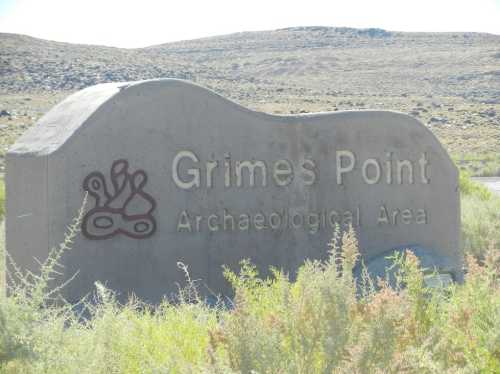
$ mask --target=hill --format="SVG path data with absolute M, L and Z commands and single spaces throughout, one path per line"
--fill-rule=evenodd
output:
M 368 95 L 420 95 L 457 96 L 500 104 L 500 36 L 470 33 L 413 33 L 391 32 L 379 29 L 364 29 L 317 27 L 297 27 L 270 31 L 241 33 L 166 44 L 139 49 L 125 49 L 54 42 L 13 34 L 0 34 L 1 76 L 0 91 L 17 92 L 29 90 L 74 90 L 102 82 L 147 79 L 166 76 L 197 81 L 234 92 L 248 87 L 249 91 L 239 95 L 252 94 L 256 87 L 269 89 L 284 87 L 294 90 L 307 89 L 319 94 Z
M 0 111 L 7 111 L 0 118 L 0 146 L 3 150 L 53 104 L 71 92 L 98 83 L 169 77 L 192 80 L 250 108 L 276 113 L 288 113 L 366 108 L 396 109 L 414 115 L 430 125 L 452 153 L 491 153 L 500 150 L 500 36 L 476 33 L 407 33 L 382 30 L 326 27 L 293 27 L 271 31 L 247 32 L 164 44 L 137 49 L 128 49 L 54 42 L 16 34 L 0 34 Z

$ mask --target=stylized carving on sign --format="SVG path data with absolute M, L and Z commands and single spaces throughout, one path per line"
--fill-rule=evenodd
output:
M 133 173 L 129 173 L 129 162 L 123 159 L 113 161 L 110 173 L 111 186 L 108 184 L 103 174 L 97 171 L 91 173 L 83 180 L 83 187 L 95 200 L 95 207 L 88 211 L 83 219 L 82 232 L 85 237 L 93 240 L 108 239 L 121 233 L 131 238 L 142 239 L 152 236 L 156 230 L 156 222 L 152 214 L 156 206 L 155 200 L 147 193 L 143 189 L 147 182 L 147 175 L 144 170 L 138 170 Z

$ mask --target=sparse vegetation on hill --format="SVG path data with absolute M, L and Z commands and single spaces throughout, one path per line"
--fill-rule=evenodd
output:
M 470 175 L 481 177 L 500 176 L 500 151 L 496 152 L 492 152 L 490 153 L 486 152 L 482 154 L 475 154 L 473 153 L 469 154 L 455 155 L 455 162 L 461 171 L 466 171 Z
M 188 79 L 213 87 L 225 95 L 240 101 L 263 99 L 262 94 L 271 94 L 275 101 L 280 97 L 309 95 L 318 96 L 423 96 L 462 97 L 498 105 L 500 97 L 496 88 L 500 78 L 498 59 L 500 36 L 474 33 L 406 33 L 372 29 L 364 30 L 349 28 L 321 27 L 296 27 L 271 31 L 249 32 L 171 43 L 140 49 L 124 49 L 53 42 L 14 34 L 0 34 L 3 79 L 0 84 L 0 89 L 5 92 L 23 92 L 29 90 L 74 90 L 98 83 L 168 77 Z
M 406 33 L 381 30 L 325 27 L 295 27 L 271 31 L 249 32 L 171 43 L 139 49 L 124 49 L 53 42 L 15 34 L 0 34 L 0 168 L 3 168 L 3 155 L 8 147 L 45 112 L 71 92 L 97 83 L 171 77 L 192 80 L 252 109 L 280 114 L 359 109 L 390 109 L 408 113 L 426 123 L 458 160 L 464 160 L 461 165 L 476 174 L 498 174 L 500 163 L 492 154 L 497 154 L 500 147 L 500 58 L 500 36 L 474 33 Z

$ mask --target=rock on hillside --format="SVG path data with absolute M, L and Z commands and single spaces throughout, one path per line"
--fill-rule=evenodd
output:
M 18 92 L 34 90 L 75 90 L 99 83 L 154 78 L 160 76 L 167 76 L 185 79 L 191 79 L 191 74 L 197 69 L 192 69 L 189 73 L 185 67 L 167 57 L 154 61 L 149 60 L 141 50 L 122 49 L 118 48 L 64 43 L 44 40 L 22 35 L 10 34 L 0 34 L 0 74 L 3 78 L 0 82 L 0 89 L 4 92 Z
M 500 36 L 475 33 L 413 33 L 391 32 L 380 29 L 364 29 L 321 27 L 294 27 L 272 31 L 248 32 L 165 44 L 138 49 L 127 49 L 53 42 L 16 34 L 0 34 L 0 93 L 46 90 L 74 90 L 98 83 L 168 77 L 188 79 L 213 88 L 224 94 L 239 91 L 250 95 L 256 90 L 290 90 L 314 92 L 324 95 L 380 95 L 387 96 L 418 95 L 457 96 L 467 99 L 500 104 Z

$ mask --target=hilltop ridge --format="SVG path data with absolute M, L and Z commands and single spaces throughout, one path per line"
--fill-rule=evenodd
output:
M 0 34 L 0 92 L 50 91 L 75 90 L 99 83 L 117 81 L 127 81 L 165 77 L 188 79 L 210 87 L 236 100 L 245 99 L 239 95 L 234 95 L 234 91 L 246 91 L 251 94 L 257 89 L 276 93 L 281 88 L 299 93 L 302 89 L 322 95 L 333 92 L 344 95 L 399 95 L 403 94 L 456 96 L 495 103 L 500 102 L 500 36 L 475 33 L 403 33 L 374 28 L 368 29 L 312 26 L 287 28 L 270 31 L 247 32 L 162 44 L 143 48 L 131 49 L 54 42 L 16 34 Z
M 390 109 L 410 114 L 431 128 L 451 153 L 464 158 L 463 163 L 475 174 L 500 175 L 500 61 L 500 36 L 481 33 L 412 33 L 382 30 L 378 28 L 360 29 L 341 27 L 307 26 L 266 31 L 244 32 L 168 43 L 133 49 L 55 42 L 23 35 L 0 33 L 0 172 L 3 167 L 3 155 L 13 142 L 55 104 L 74 91 L 100 83 L 161 78 L 186 79 L 208 88 L 248 108 L 271 113 L 282 114 L 359 109 Z

